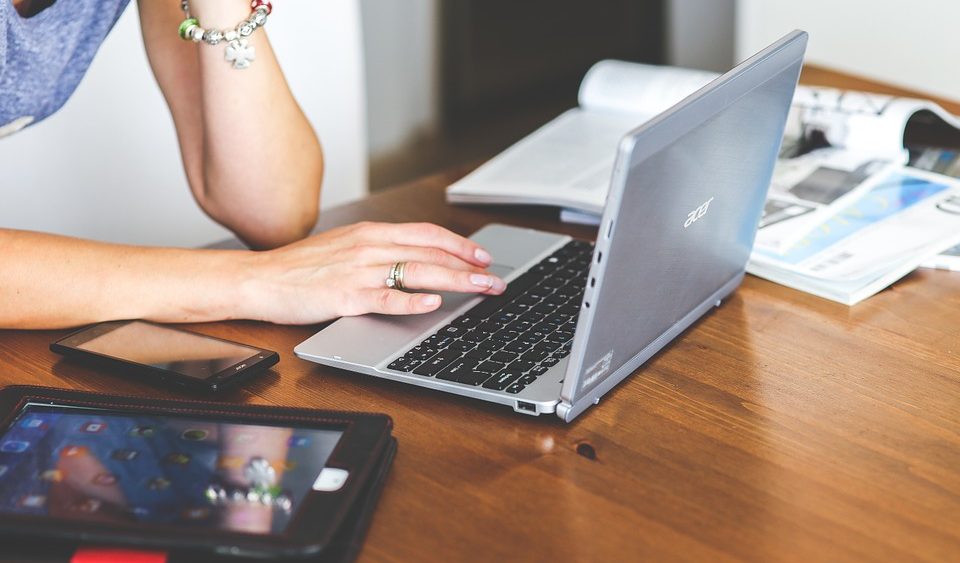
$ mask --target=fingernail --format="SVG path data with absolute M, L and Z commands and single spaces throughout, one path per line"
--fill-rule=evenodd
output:
M 506 289 L 507 285 L 504 281 L 496 277 L 492 277 L 492 283 L 490 287 L 494 292 L 499 293 L 503 292 Z
M 475 258 L 479 261 L 485 264 L 489 264 L 492 262 L 492 258 L 490 254 L 485 250 L 481 248 L 477 248 L 475 251 Z
M 490 276 L 479 274 L 471 274 L 470 279 L 471 283 L 477 286 L 485 288 L 492 288 L 494 284 L 494 279 Z
M 440 296 L 436 295 L 425 295 L 420 298 L 420 302 L 423 306 L 428 307 L 434 307 L 440 304 Z

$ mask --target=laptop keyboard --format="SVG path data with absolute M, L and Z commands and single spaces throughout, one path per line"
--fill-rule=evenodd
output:
M 516 394 L 569 354 L 594 246 L 584 241 L 572 241 L 509 283 L 503 295 L 489 297 L 408 351 L 389 365 L 388 369 Z

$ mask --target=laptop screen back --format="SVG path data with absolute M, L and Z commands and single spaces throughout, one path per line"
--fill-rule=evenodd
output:
M 795 33 L 731 71 L 626 137 L 621 147 L 611 191 L 598 236 L 596 252 L 577 331 L 578 336 L 562 395 L 570 403 L 583 398 L 621 368 L 632 370 L 700 316 L 718 297 L 718 292 L 739 281 L 749 257 L 802 61 L 806 35 Z

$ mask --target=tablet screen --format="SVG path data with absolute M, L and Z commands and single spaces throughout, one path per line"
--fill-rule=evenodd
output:
M 319 429 L 218 422 L 196 418 L 173 416 L 168 417 L 74 407 L 28 404 L 0 437 L 0 511 L 99 522 L 120 522 L 262 534 L 282 534 L 343 434 L 342 429 Z

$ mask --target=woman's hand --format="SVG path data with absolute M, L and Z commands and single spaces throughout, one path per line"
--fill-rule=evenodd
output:
M 439 294 L 408 292 L 387 288 L 385 281 L 394 262 L 406 262 L 402 285 L 411 290 L 444 291 L 490 294 L 501 294 L 507 285 L 484 269 L 491 264 L 491 256 L 478 245 L 441 227 L 425 223 L 394 224 L 378 223 L 359 223 L 335 229 L 277 249 L 255 253 L 241 266 L 248 269 L 248 281 L 243 287 L 244 303 L 243 317 L 285 324 L 311 324 L 339 317 L 369 313 L 402 314 L 426 313 L 437 309 L 442 303 Z

